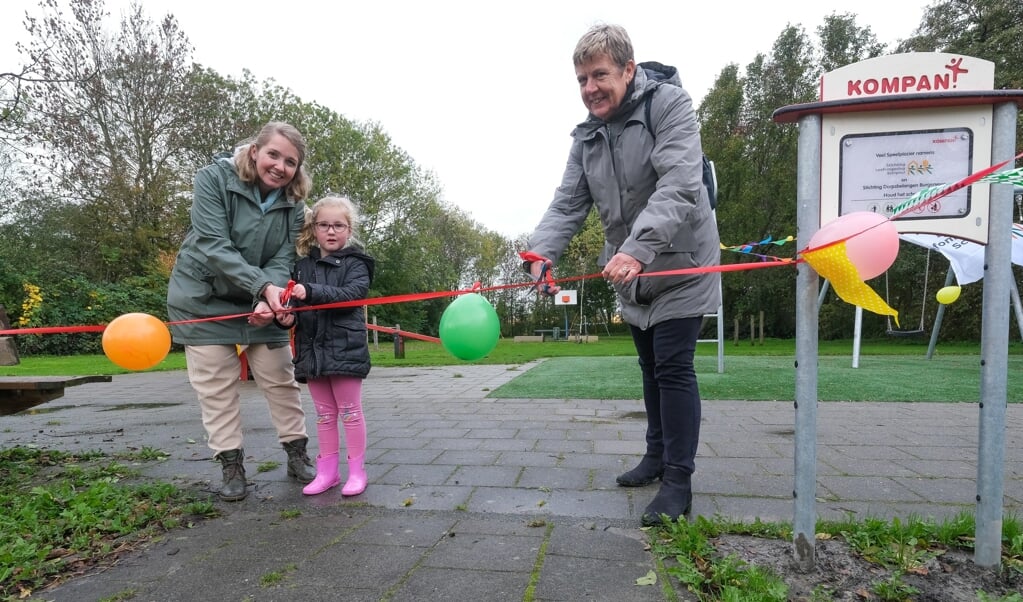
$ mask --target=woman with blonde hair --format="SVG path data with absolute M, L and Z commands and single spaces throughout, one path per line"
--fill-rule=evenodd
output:
M 282 296 L 296 257 L 295 243 L 303 222 L 311 180 L 304 168 L 306 143 L 299 130 L 284 122 L 270 122 L 252 139 L 239 146 L 234 153 L 222 153 L 195 175 L 190 227 L 178 253 L 169 281 L 167 303 L 174 342 L 184 345 L 190 383 L 198 395 L 209 446 L 222 465 L 223 482 L 218 494 L 224 501 L 239 501 L 247 496 L 239 389 L 240 360 L 238 348 L 244 349 L 255 380 L 267 400 L 278 438 L 288 456 L 287 474 L 305 484 L 316 477 L 306 450 L 308 440 L 298 384 L 295 379 L 288 333 L 272 326 L 275 312 L 283 311 Z M 242 313 L 248 318 L 203 320 Z

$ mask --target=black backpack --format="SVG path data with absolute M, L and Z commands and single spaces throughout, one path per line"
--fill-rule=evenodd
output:
M 716 174 L 713 162 L 704 154 L 702 157 L 702 167 L 703 173 L 702 180 L 704 185 L 707 190 L 710 203 L 712 210 L 716 209 L 717 201 L 717 187 Z M 653 138 L 657 137 L 651 125 L 651 105 L 653 93 L 649 93 L 644 99 L 645 123 L 646 128 Z

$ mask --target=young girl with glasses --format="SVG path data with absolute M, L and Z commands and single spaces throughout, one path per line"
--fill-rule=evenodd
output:
M 364 307 L 356 305 L 340 308 L 312 309 L 277 315 L 276 322 L 284 328 L 295 327 L 295 373 L 297 381 L 307 384 L 316 409 L 319 450 L 316 460 L 316 478 L 302 489 L 305 495 L 320 494 L 340 484 L 339 459 L 340 444 L 338 422 L 342 424 L 347 452 L 348 476 L 342 490 L 344 497 L 361 494 L 368 484 L 364 461 L 366 447 L 366 427 L 363 416 L 361 393 L 362 382 L 371 370 Z M 374 273 L 374 260 L 360 249 L 352 235 L 358 214 L 351 200 L 338 196 L 328 196 L 317 201 L 307 215 L 297 242 L 298 260 L 293 271 L 294 288 L 291 298 L 293 308 L 359 300 L 367 297 Z

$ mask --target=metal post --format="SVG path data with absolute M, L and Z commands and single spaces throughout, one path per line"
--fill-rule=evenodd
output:
M 930 339 L 926 356 L 929 361 L 932 357 L 935 349 L 940 328 L 943 321 L 943 317 L 946 308 L 945 304 L 939 304 L 935 321 L 933 325 Z M 947 272 L 944 287 L 950 286 L 954 280 L 955 276 L 953 268 L 950 265 Z
M 1023 304 L 1021 304 L 1020 296 L 1015 277 L 1010 278 L 1011 286 L 1010 292 L 1011 294 L 1012 305 L 1021 339 L 1023 341 Z
M 1005 422 L 1007 395 L 1008 338 L 1009 322 L 1009 283 L 1011 279 L 1011 238 L 1013 189 L 1007 185 L 991 185 L 988 223 L 988 240 L 985 250 L 981 355 L 980 407 L 975 552 L 974 558 L 977 565 L 985 567 L 998 567 L 1001 559 L 1001 540 L 1004 486 Z M 994 107 L 992 126 L 992 162 L 996 163 L 1015 157 L 1016 103 L 1000 103 Z
M 852 368 L 859 368 L 859 361 L 861 345 L 862 321 L 863 311 L 861 306 L 855 306 L 854 333 Z
M 819 276 L 806 262 L 797 264 L 796 293 L 795 415 L 794 460 L 795 466 L 793 540 L 795 560 L 800 570 L 811 571 L 815 564 L 816 422 L 817 416 L 818 302 Z M 819 229 L 820 203 L 821 115 L 813 114 L 800 117 L 797 162 L 797 245 L 800 250 L 807 246 L 812 235 Z

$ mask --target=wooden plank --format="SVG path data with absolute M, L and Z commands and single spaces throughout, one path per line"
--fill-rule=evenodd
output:
M 95 382 L 110 382 L 113 378 L 109 375 L 87 375 L 89 376 L 15 377 L 0 377 L 0 416 L 11 415 L 63 396 L 66 387 Z

